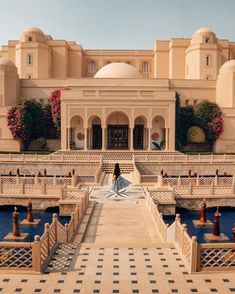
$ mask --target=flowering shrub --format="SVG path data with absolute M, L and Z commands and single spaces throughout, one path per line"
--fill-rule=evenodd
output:
M 197 126 L 193 126 L 189 128 L 187 134 L 187 138 L 188 142 L 195 143 L 204 143 L 205 141 L 205 134 L 202 128 L 201 128 Z
M 52 117 L 51 105 L 48 103 L 43 105 L 42 106 L 43 114 L 44 118 L 45 132 L 44 137 L 50 139 L 55 139 L 57 135 L 57 131 L 53 120 Z
M 53 120 L 57 130 L 57 135 L 60 136 L 61 126 L 61 103 L 60 99 L 61 95 L 61 90 L 56 90 L 52 92 L 50 98 L 51 109 L 52 117 Z
M 12 134 L 15 139 L 20 139 L 24 143 L 27 145 L 30 141 L 32 136 L 33 131 L 32 124 L 32 118 L 28 111 L 29 107 L 29 103 L 26 102 L 28 101 L 22 101 L 15 105 L 14 105 L 8 110 L 7 117 L 8 126 Z
M 222 113 L 219 107 L 216 103 L 214 103 L 207 101 L 202 101 L 202 102 L 195 106 L 193 110 L 194 112 L 194 117 L 195 123 L 201 127 L 205 132 L 207 139 L 211 142 L 215 141 L 221 134 L 223 132 L 223 128 L 224 124 L 222 117 Z
M 41 137 L 50 138 L 56 138 L 56 129 L 52 120 L 51 113 L 51 109 L 50 105 L 44 105 L 34 100 L 21 100 L 16 104 L 11 107 L 8 111 L 7 116 L 7 120 L 8 126 L 14 138 L 20 140 L 24 143 L 25 147 L 29 144 L 31 140 L 36 139 Z
M 216 140 L 220 136 L 224 129 L 224 122 L 222 117 L 215 117 L 209 124 L 208 122 L 207 128 L 209 133 L 211 134 L 212 138 L 212 139 Z

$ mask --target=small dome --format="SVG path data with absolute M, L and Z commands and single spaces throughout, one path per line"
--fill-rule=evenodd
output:
M 46 43 L 46 37 L 42 30 L 36 27 L 30 27 L 25 30 L 24 31 L 21 36 L 20 39 L 21 42 L 31 42 Z
M 0 57 L 0 66 L 13 67 L 15 68 L 16 67 L 14 63 L 10 60 L 4 57 Z
M 14 63 L 10 60 L 4 57 L 0 57 L 0 70 L 6 72 L 13 74 L 17 74 L 17 69 Z
M 128 64 L 119 62 L 115 62 L 104 66 L 96 73 L 94 77 L 97 78 L 141 78 L 141 75 L 138 70 L 134 67 Z
M 216 36 L 216 35 L 211 29 L 207 28 L 199 28 L 193 35 L 191 41 L 191 45 L 200 44 L 202 43 L 215 44 L 218 42 Z
M 210 28 L 206 28 L 205 27 L 198 29 L 194 34 L 194 35 L 199 34 L 206 34 L 204 33 L 209 34 L 214 34 L 214 33 Z
M 25 29 L 23 33 L 35 33 L 44 35 L 43 31 L 40 29 L 36 27 L 27 27 L 29 28 Z
M 235 60 L 233 59 L 234 60 L 230 60 L 224 63 L 220 69 L 220 73 L 223 72 L 235 72 Z

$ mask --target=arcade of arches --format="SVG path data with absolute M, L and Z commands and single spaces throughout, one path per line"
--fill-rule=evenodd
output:
M 154 150 L 169 149 L 169 128 L 166 128 L 166 124 L 165 119 L 161 116 L 154 116 L 151 121 L 150 128 L 146 117 L 141 115 L 136 117 L 132 123 L 126 114 L 120 111 L 114 111 L 109 114 L 103 122 L 99 116 L 91 116 L 88 120 L 87 127 L 85 127 L 84 119 L 82 116 L 78 115 L 73 116 L 70 121 L 70 126 L 67 130 L 67 141 L 66 143 L 67 149 L 90 150 L 147 150 L 156 149 Z

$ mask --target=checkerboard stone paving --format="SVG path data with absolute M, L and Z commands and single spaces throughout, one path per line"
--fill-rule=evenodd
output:
M 180 267 L 183 263 L 174 247 L 167 245 L 159 247 L 120 248 L 98 247 L 94 244 L 85 243 L 81 245 L 71 244 L 70 248 L 66 247 L 63 253 L 60 248 L 52 263 L 53 267 L 48 267 L 46 274 L 40 275 L 26 275 L 21 274 L 13 275 L 1 274 L 0 279 L 0 293 L 66 293 L 82 293 L 86 294 L 91 293 L 141 293 L 145 294 L 150 293 L 225 293 L 235 293 L 235 275 L 231 273 L 209 274 L 198 274 L 194 275 L 188 274 L 185 267 Z M 62 254 L 68 258 L 67 267 L 57 267 Z M 71 253 L 73 257 L 70 260 Z M 167 268 L 163 267 L 167 264 Z
M 43 275 L 30 275 L 21 273 L 15 274 L 0 273 L 0 293 L 23 293 L 27 294 L 36 293 L 43 293 L 47 294 L 58 293 L 68 294 L 75 293 L 91 294 L 96 293 L 108 294 L 117 293 L 127 294 L 136 293 L 146 294 L 151 293 L 180 293 L 184 294 L 193 293 L 207 294 L 212 293 L 235 293 L 235 273 L 201 274 L 188 274 L 181 257 L 172 244 L 162 243 L 156 231 L 154 223 L 147 210 L 144 200 L 135 202 L 129 200 L 120 203 L 112 202 L 105 202 L 96 205 L 86 232 L 83 243 L 80 243 L 81 237 L 78 233 L 73 243 L 60 245 Z

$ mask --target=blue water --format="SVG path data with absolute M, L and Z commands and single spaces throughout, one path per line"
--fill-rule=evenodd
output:
M 45 222 L 50 224 L 52 220 L 53 213 L 57 213 L 57 217 L 58 219 L 62 224 L 69 223 L 70 219 L 70 217 L 60 217 L 59 214 L 59 209 L 57 208 L 52 208 L 48 209 L 45 211 L 33 211 L 33 218 L 36 219 L 40 219 L 41 221 L 39 225 L 30 225 L 32 226 L 21 225 L 20 222 L 24 219 L 26 219 L 27 213 L 27 209 L 23 207 L 17 207 L 17 210 L 19 214 L 19 218 L 20 232 L 25 233 L 29 233 L 29 236 L 23 241 L 26 242 L 30 242 L 34 240 L 34 236 L 37 235 L 42 235 L 44 231 L 44 226 Z M 4 237 L 10 232 L 12 231 L 12 212 L 14 211 L 14 207 L 10 206 L 1 206 L 0 209 L 0 241 L 3 241 Z
M 199 243 L 204 243 L 208 242 L 204 239 L 204 234 L 207 233 L 211 233 L 212 231 L 212 226 L 210 227 L 202 228 L 198 228 L 194 226 L 192 221 L 194 220 L 198 220 L 200 217 L 200 211 L 188 211 L 184 209 L 177 208 L 177 213 L 180 213 L 181 217 L 181 223 L 185 223 L 188 227 L 188 231 L 190 236 L 197 236 Z M 230 239 L 227 241 L 223 241 L 223 243 L 226 242 L 231 242 L 232 240 L 232 228 L 235 227 L 235 208 L 220 208 L 219 211 L 221 213 L 220 222 L 220 232 L 225 234 Z M 216 209 L 217 208 L 209 208 L 208 207 L 206 216 L 208 221 L 209 219 L 212 223 L 213 221 L 213 215 Z M 164 220 L 165 222 L 170 224 L 174 222 L 175 218 L 175 216 L 164 216 Z

